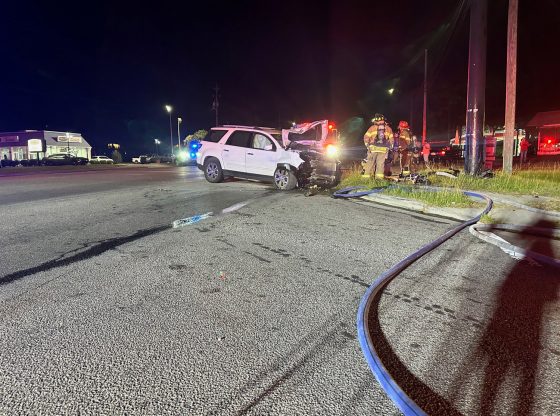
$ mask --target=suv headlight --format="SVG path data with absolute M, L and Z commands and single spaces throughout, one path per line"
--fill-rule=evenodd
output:
M 338 154 L 338 147 L 332 144 L 330 144 L 326 146 L 326 153 L 327 157 L 336 157 Z

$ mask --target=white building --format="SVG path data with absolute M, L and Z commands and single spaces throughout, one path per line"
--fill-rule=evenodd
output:
M 84 139 L 80 133 L 61 132 L 41 130 L 26 130 L 24 131 L 0 133 L 0 159 L 16 160 L 33 159 L 42 159 L 43 157 L 58 153 L 68 153 L 76 156 L 85 157 L 91 160 L 91 147 L 88 142 Z M 29 144 L 30 139 L 32 142 L 31 148 Z

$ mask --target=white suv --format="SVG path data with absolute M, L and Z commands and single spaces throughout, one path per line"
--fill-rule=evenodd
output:
M 336 159 L 334 144 L 325 145 L 329 136 L 328 121 L 323 120 L 295 126 L 291 129 L 281 131 L 270 128 L 228 125 L 212 128 L 206 138 L 202 140 L 197 156 L 197 165 L 204 173 L 207 180 L 213 183 L 221 182 L 227 176 L 271 182 L 280 190 L 291 190 L 297 186 L 304 187 L 309 185 L 330 186 L 337 184 L 340 179 L 340 164 Z

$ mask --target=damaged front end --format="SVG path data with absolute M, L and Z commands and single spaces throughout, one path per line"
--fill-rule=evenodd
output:
M 296 151 L 303 162 L 297 168 L 296 176 L 300 187 L 314 187 L 327 188 L 335 186 L 340 182 L 341 173 L 340 162 L 337 157 L 336 144 L 336 132 L 332 132 L 329 128 L 329 124 L 327 120 L 311 122 L 293 126 L 290 130 L 282 130 L 282 135 L 283 143 L 286 149 Z
M 298 169 L 297 174 L 298 182 L 301 187 L 308 187 L 316 186 L 322 188 L 329 188 L 337 185 L 340 181 L 340 162 L 321 153 L 310 151 L 302 151 L 300 154 L 300 158 L 304 161 Z

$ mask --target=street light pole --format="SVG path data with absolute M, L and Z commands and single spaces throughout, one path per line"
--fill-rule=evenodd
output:
M 178 139 L 179 152 L 181 152 L 181 140 L 180 129 L 180 125 L 182 121 L 182 118 L 180 117 L 178 117 L 177 121 Z
M 164 106 L 169 114 L 169 118 L 170 134 L 170 138 L 171 154 L 173 154 L 173 147 L 172 128 L 172 119 L 171 117 L 172 107 L 169 105 Z

